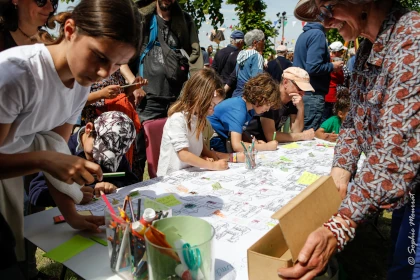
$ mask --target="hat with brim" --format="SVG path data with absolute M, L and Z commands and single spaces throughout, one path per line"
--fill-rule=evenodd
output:
M 318 21 L 317 16 L 318 12 L 316 8 L 312 7 L 311 2 L 311 0 L 300 0 L 297 4 L 294 10 L 294 16 L 298 19 L 305 22 L 314 22 Z
M 313 87 L 312 87 L 310 83 L 310 79 L 309 75 L 305 70 L 298 67 L 289 67 L 283 71 L 283 78 L 285 78 L 291 80 L 298 86 L 300 90 L 306 91 L 310 91 L 314 92 L 315 91 Z

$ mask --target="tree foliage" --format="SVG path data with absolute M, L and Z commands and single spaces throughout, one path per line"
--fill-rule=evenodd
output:
M 268 56 L 274 52 L 272 42 L 267 38 L 276 38 L 277 33 L 271 21 L 265 19 L 266 15 L 265 11 L 267 7 L 264 1 L 260 0 L 227 0 L 227 4 L 231 4 L 236 5 L 235 10 L 239 20 L 239 24 L 233 28 L 243 31 L 245 33 L 254 29 L 258 29 L 264 32 L 266 41 L 265 42 L 266 45 L 264 53 L 264 57 Z
M 180 4 L 184 11 L 188 12 L 193 18 L 198 29 L 201 27 L 202 23 L 206 21 L 205 15 L 208 14 L 212 26 L 217 30 L 217 25 L 221 25 L 224 23 L 224 19 L 223 15 L 220 11 L 223 0 L 178 0 L 179 4 Z

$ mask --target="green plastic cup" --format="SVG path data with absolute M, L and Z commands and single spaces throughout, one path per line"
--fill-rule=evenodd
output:
M 187 216 L 177 216 L 164 219 L 154 222 L 153 226 L 166 235 L 166 241 L 171 245 L 172 250 L 152 243 L 147 237 L 148 233 L 152 229 L 148 228 L 145 234 L 149 276 L 149 280 L 176 279 L 213 280 L 215 277 L 214 265 L 215 261 L 214 256 L 213 241 L 215 234 L 215 230 L 211 224 L 204 220 L 199 218 Z M 190 274 L 191 279 L 185 275 Z

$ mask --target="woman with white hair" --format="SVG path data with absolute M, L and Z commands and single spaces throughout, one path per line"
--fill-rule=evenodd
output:
M 250 31 L 245 34 L 244 41 L 248 48 L 248 49 L 242 51 L 238 54 L 237 61 L 236 70 L 237 82 L 237 86 L 235 90 L 232 95 L 232 97 L 241 96 L 243 95 L 243 88 L 246 82 L 251 78 L 258 74 L 263 72 L 264 60 L 261 54 L 263 52 L 265 45 L 265 36 L 263 32 L 259 29 L 255 29 Z

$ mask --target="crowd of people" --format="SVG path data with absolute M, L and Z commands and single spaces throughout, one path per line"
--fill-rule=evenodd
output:
M 192 166 L 213 170 L 226 170 L 229 163 L 245 162 L 244 147 L 253 142 L 256 150 L 269 151 L 277 149 L 278 143 L 318 138 L 337 143 L 331 174 L 343 201 L 338 213 L 309 236 L 295 266 L 279 270 L 279 276 L 289 279 L 312 278 L 322 272 L 331 256 L 354 238 L 356 226 L 381 209 L 393 209 L 393 254 L 388 279 L 416 279 L 420 265 L 420 254 L 407 252 L 411 204 L 415 205 L 415 225 L 420 224 L 420 204 L 411 197 L 417 193 L 420 130 L 417 64 L 419 14 L 404 9 L 395 0 L 300 0 L 295 9 L 296 17 L 307 22 L 292 53 L 285 45 L 276 46 L 276 56 L 266 63 L 263 56 L 266 38 L 262 30 L 232 31 L 229 46 L 216 51 L 200 46 L 197 29 L 191 16 L 183 11 L 177 0 L 83 0 L 71 11 L 56 14 L 58 0 L 0 1 L 0 168 L 0 248 L 7 259 L 0 264 L 0 279 L 48 279 L 47 275 L 37 271 L 33 247 L 24 244 L 23 217 L 45 207 L 57 206 L 71 227 L 96 231 L 105 222 L 103 217 L 78 215 L 74 204 L 87 203 L 101 192 L 110 193 L 121 187 L 143 180 L 146 158 L 144 122 L 165 118 L 156 175 L 165 176 L 177 170 Z M 351 41 L 362 35 L 365 39 L 356 53 L 338 41 L 327 43 L 325 31 L 336 28 L 344 40 Z M 127 176 L 102 180 L 102 173 L 124 171 Z M 57 37 L 49 36 L 44 27 L 53 28 L 57 23 L 60 29 Z M 362 168 L 357 171 L 357 163 L 362 152 L 367 156 Z M 416 225 L 416 243 L 420 242 L 420 227 Z M 406 262 L 409 257 L 414 257 L 416 266 Z M 347 52 L 351 57 L 345 64 Z

